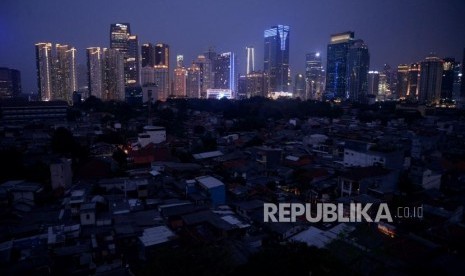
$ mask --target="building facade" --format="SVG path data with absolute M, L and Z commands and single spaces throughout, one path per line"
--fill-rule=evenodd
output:
M 321 100 L 324 89 L 325 83 L 324 79 L 325 79 L 322 63 L 322 58 L 320 52 L 314 52 L 306 54 L 306 60 L 305 77 L 307 85 L 306 88 L 306 96 L 301 99 L 306 99 Z
M 236 91 L 236 69 L 235 71 L 236 65 L 236 61 L 235 54 L 231 52 L 227 52 L 218 55 L 214 61 L 214 89 L 230 89 L 233 95 Z
M 305 100 L 306 98 L 306 83 L 305 78 L 303 74 L 296 74 L 294 81 L 294 97 L 296 98 L 300 98 L 301 100 Z
M 454 71 L 456 63 L 454 58 L 444 58 L 443 61 L 443 69 L 441 85 L 441 99 L 453 99 L 453 96 L 455 71 Z
M 156 90 L 157 90 L 158 100 L 165 101 L 170 95 L 170 90 L 169 71 L 169 67 L 165 65 L 155 65 L 154 68 L 154 75 Z
M 102 75 L 103 85 L 101 99 L 104 100 L 116 100 L 123 101 L 125 98 L 125 89 L 124 66 L 124 54 L 118 50 L 105 48 L 103 50 L 103 63 L 102 67 L 103 71 Z
M 406 98 L 408 93 L 409 73 L 409 66 L 406 64 L 399 64 L 397 68 L 397 85 L 396 90 L 397 98 L 402 99 Z
M 199 55 L 195 61 L 194 62 L 199 71 L 198 71 L 200 75 L 199 77 L 200 91 L 200 96 L 201 98 L 205 98 L 207 94 L 207 90 L 213 88 L 214 83 L 213 64 L 211 58 L 207 58 L 207 56 L 203 55 Z
M 282 25 L 278 25 L 264 31 L 264 37 L 265 41 L 264 50 L 264 71 L 270 79 L 270 85 L 269 89 L 274 92 L 279 91 L 288 92 L 291 81 L 289 63 L 289 50 L 290 30 L 289 26 Z
M 258 96 L 262 97 L 266 97 L 268 96 L 269 86 L 269 79 L 265 72 L 259 71 L 255 71 L 257 72 L 252 72 L 246 75 L 244 79 L 244 87 L 245 91 L 242 93 L 246 94 L 244 96 L 248 98 Z
M 152 66 L 152 68 L 155 64 L 155 47 L 150 43 L 146 43 L 141 46 L 141 67 L 143 68 L 147 66 Z
M 346 99 L 350 96 L 346 92 L 347 63 L 347 55 L 354 38 L 354 32 L 348 32 L 341 33 L 332 35 L 329 43 L 327 49 L 326 83 L 325 90 L 325 99 Z
M 425 103 L 435 103 L 439 101 L 441 94 L 441 89 L 443 69 L 443 60 L 433 54 L 430 54 L 425 60 L 420 63 L 421 69 L 420 75 L 419 92 L 418 98 L 420 102 Z
M 174 70 L 174 76 L 173 95 L 176 97 L 187 97 L 187 82 L 188 72 L 183 63 L 184 57 L 181 55 L 177 55 L 176 62 L 177 66 Z
M 347 74 L 346 95 L 348 95 L 348 99 L 353 102 L 366 102 L 366 97 L 368 93 L 368 74 L 370 59 L 368 48 L 366 44 L 361 40 L 356 40 L 349 48 L 347 58 Z
M 47 101 L 52 100 L 52 44 L 50 43 L 35 43 L 36 54 L 36 58 L 37 78 L 39 99 L 42 101 Z
M 200 98 L 201 92 L 201 74 L 200 67 L 195 63 L 193 63 L 187 70 L 186 91 L 187 97 L 190 98 Z
M 86 49 L 87 59 L 87 67 L 88 81 L 89 95 L 94 96 L 98 98 L 102 98 L 103 79 L 102 74 L 103 73 L 102 68 L 102 51 L 100 47 L 90 47 Z
M 140 82 L 139 50 L 139 46 L 138 39 L 136 35 L 131 34 L 130 25 L 129 23 L 117 23 L 111 24 L 110 31 L 110 49 L 117 50 L 123 53 L 124 63 L 124 78 L 125 86 L 137 86 Z
M 55 44 L 55 50 L 56 56 L 54 57 L 52 77 L 52 84 L 53 88 L 52 97 L 55 100 L 64 100 L 72 104 L 72 98 L 73 92 L 77 91 L 77 79 L 76 56 L 76 49 L 68 45 Z
M 251 72 L 255 71 L 255 52 L 253 47 L 246 47 L 246 74 L 248 74 Z
M 55 100 L 64 100 L 71 104 L 73 92 L 77 91 L 77 79 L 76 56 L 76 49 L 73 47 L 68 45 L 56 44 L 53 50 L 52 47 L 52 43 L 38 43 L 35 45 L 36 49 L 36 60 L 39 95 L 40 100 L 44 101 Z
M 20 72 L 19 70 L 2 67 L 0 67 L 0 99 L 5 99 L 9 98 L 18 97 L 21 93 L 21 77 Z
M 420 64 L 416 63 L 411 63 L 409 69 L 408 76 L 408 80 L 407 97 L 412 99 L 416 99 L 418 98 L 419 88 L 420 68 Z
M 377 71 L 369 71 L 368 74 L 368 89 L 367 91 L 368 95 L 372 95 L 376 96 L 378 95 L 379 83 L 379 72 Z

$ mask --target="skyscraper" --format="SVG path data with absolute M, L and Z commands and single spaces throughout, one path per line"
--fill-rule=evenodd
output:
M 319 52 L 314 52 L 306 54 L 306 66 L 305 77 L 307 85 L 306 90 L 306 96 L 301 99 L 305 99 L 321 100 L 324 87 L 324 74 L 322 64 L 322 60 L 321 56 Z
M 169 45 L 162 43 L 157 43 L 155 46 L 155 58 L 154 60 L 155 64 L 154 69 L 155 67 L 155 83 L 157 88 L 158 98 L 160 100 L 166 100 L 170 95 L 170 88 L 169 65 Z
M 214 83 L 214 79 L 213 68 L 212 60 L 204 55 L 199 55 L 195 61 L 194 62 L 198 68 L 199 69 L 200 79 L 199 78 L 200 84 L 200 96 L 201 98 L 205 98 L 207 94 L 207 89 L 213 88 Z
M 53 60 L 52 85 L 52 99 L 57 100 L 63 100 L 67 101 L 71 103 L 72 99 L 73 92 L 77 91 L 77 80 L 76 57 L 76 49 L 68 45 L 55 44 L 56 56 Z
M 419 87 L 420 69 L 420 65 L 417 63 L 412 63 L 409 67 L 407 97 L 413 99 L 418 99 Z
M 169 44 L 159 43 L 155 45 L 155 65 L 163 65 L 169 67 Z
M 295 98 L 299 97 L 301 100 L 305 100 L 306 96 L 306 83 L 305 78 L 303 74 L 296 74 L 294 82 L 294 96 Z
M 390 97 L 390 91 L 388 79 L 388 75 L 383 71 L 381 72 L 379 72 L 379 76 L 378 89 L 377 99 L 383 101 Z
M 238 80 L 238 86 L 236 95 L 236 99 L 243 99 L 247 98 L 247 75 L 239 75 Z
M 39 93 L 39 97 L 42 101 L 57 100 L 64 100 L 70 102 L 71 104 L 73 92 L 77 90 L 76 53 L 76 49 L 68 45 L 55 44 L 54 54 L 52 51 L 52 43 L 36 43 L 36 59 Z
M 39 99 L 43 101 L 48 101 L 52 99 L 52 56 L 51 52 L 52 48 L 52 43 L 35 43 L 36 53 L 36 65 L 37 69 L 38 89 Z
M 130 27 L 129 23 L 114 23 L 116 24 L 111 24 L 110 31 L 110 48 L 118 50 L 124 53 L 127 53 L 129 48 L 128 42 L 130 34 Z
M 377 71 L 369 71 L 368 74 L 368 89 L 367 91 L 368 95 L 372 95 L 377 96 L 379 91 L 379 72 Z
M 103 67 L 102 65 L 103 72 L 103 85 L 101 99 L 104 100 L 116 100 L 121 101 L 125 99 L 125 92 L 124 69 L 124 53 L 118 50 L 103 48 Z
M 140 80 L 139 55 L 139 45 L 137 36 L 131 34 L 130 27 L 129 23 L 117 23 L 111 24 L 110 31 L 110 48 L 119 51 L 124 54 L 124 78 L 126 86 L 134 86 L 139 84 Z
M 141 46 L 141 67 L 152 66 L 152 68 L 155 64 L 155 47 L 150 43 L 146 43 Z
M 176 58 L 176 66 L 179 67 L 184 67 L 184 56 L 182 55 L 177 55 Z
M 355 40 L 349 48 L 347 58 L 347 78 L 346 95 L 348 95 L 349 100 L 353 102 L 366 102 L 366 97 L 368 93 L 368 74 L 370 59 L 368 48 L 366 44 L 361 40 Z
M 246 74 L 248 74 L 253 71 L 255 71 L 255 57 L 254 48 L 252 47 L 246 47 Z
M 21 80 L 20 71 L 13 69 L 2 67 L 0 67 L 0 99 L 4 99 L 16 97 L 20 95 L 21 93 Z
M 385 65 L 384 63 L 383 69 L 380 75 L 384 75 L 386 80 L 385 96 L 388 98 L 395 98 L 397 77 L 396 72 L 396 71 L 392 69 L 390 65 L 386 63 Z
M 141 85 L 143 86 L 150 85 L 154 85 L 155 83 L 155 68 L 151 66 L 146 66 L 141 69 Z
M 288 92 L 291 81 L 290 77 L 289 58 L 289 46 L 290 30 L 289 26 L 282 25 L 278 25 L 264 31 L 264 37 L 265 41 L 264 50 L 264 72 L 270 77 L 270 91 L 281 91 Z
M 454 74 L 454 79 L 453 98 L 454 100 L 458 101 L 460 100 L 460 96 L 461 82 L 463 77 L 462 72 L 462 64 L 458 62 L 455 63 Z
M 409 79 L 409 66 L 406 64 L 399 64 L 397 70 L 397 85 L 396 90 L 397 94 L 397 98 L 407 98 Z
M 463 54 L 463 58 L 461 66 L 462 66 L 461 71 L 462 75 L 461 80 L 460 97 L 462 101 L 465 101 L 465 49 L 464 47 Z
M 242 96 L 248 98 L 257 96 L 264 97 L 268 97 L 269 85 L 269 79 L 265 72 L 258 71 L 254 71 L 256 72 L 251 72 L 245 76 L 245 77 L 242 81 L 243 90 L 241 94 L 245 94 Z
M 454 58 L 444 58 L 443 61 L 443 69 L 441 85 L 441 98 L 444 99 L 453 99 L 454 79 L 454 73 L 455 65 L 456 63 Z
M 218 55 L 214 61 L 214 89 L 229 89 L 233 94 L 236 90 L 236 77 L 235 66 L 236 62 L 235 58 L 235 54 L 231 52 L 226 52 Z
M 431 103 L 436 102 L 440 99 L 441 93 L 441 88 L 443 68 L 443 61 L 439 58 L 433 54 L 427 56 L 425 60 L 420 63 L 421 68 L 420 77 L 419 89 L 419 93 L 418 97 L 420 102 L 425 103 Z
M 158 100 L 160 100 L 165 101 L 170 95 L 170 90 L 169 71 L 169 67 L 165 65 L 155 65 L 154 68 L 155 79 L 156 91 L 157 89 Z
M 139 55 L 139 46 L 138 39 L 136 35 L 130 35 L 128 38 L 128 51 L 125 56 L 124 68 L 125 74 L 125 82 L 126 86 L 136 86 L 140 84 L 140 78 Z
M 174 89 L 173 93 L 175 97 L 186 97 L 187 95 L 186 91 L 187 81 L 187 74 L 188 74 L 187 70 L 183 67 L 177 67 L 174 71 Z
M 100 47 L 89 47 L 86 52 L 87 54 L 87 65 L 88 81 L 89 95 L 94 96 L 98 98 L 102 98 L 103 79 L 102 72 L 103 74 L 102 63 L 102 52 Z
M 329 43 L 327 49 L 326 83 L 325 90 L 325 99 L 347 99 L 346 88 L 347 66 L 347 55 L 349 48 L 352 44 L 354 37 L 354 32 L 351 31 L 332 35 Z
M 186 83 L 186 93 L 188 98 L 200 98 L 201 96 L 201 71 L 199 66 L 194 62 L 187 70 L 188 72 Z

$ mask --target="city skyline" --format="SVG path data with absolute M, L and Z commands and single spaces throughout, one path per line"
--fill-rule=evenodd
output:
M 1 66 L 18 69 L 22 72 L 23 93 L 37 92 L 34 44 L 40 42 L 49 42 L 73 45 L 77 50 L 77 64 L 85 64 L 86 54 L 85 49 L 89 47 L 110 47 L 108 39 L 108 29 L 111 23 L 126 22 L 131 24 L 131 32 L 138 36 L 139 44 L 150 43 L 165 43 L 171 46 L 171 68 L 174 68 L 176 54 L 184 54 L 186 66 L 212 45 L 219 52 L 231 51 L 236 53 L 238 60 L 238 72 L 245 72 L 246 64 L 246 47 L 255 47 L 256 70 L 263 69 L 263 30 L 278 24 L 288 24 L 292 30 L 292 40 L 290 48 L 290 62 L 291 78 L 305 70 L 305 54 L 312 52 L 320 52 L 324 58 L 322 65 L 326 65 L 326 47 L 331 34 L 352 30 L 369 45 L 371 60 L 370 70 L 381 70 L 384 63 L 389 63 L 394 69 L 399 64 L 408 64 L 421 61 L 431 52 L 435 52 L 440 58 L 451 57 L 461 61 L 465 37 L 457 36 L 465 27 L 465 23 L 460 20 L 460 13 L 465 7 L 464 1 L 450 1 L 443 3 L 436 1 L 426 1 L 378 3 L 363 1 L 352 3 L 333 1 L 322 3 L 303 3 L 299 1 L 292 1 L 287 9 L 282 10 L 277 7 L 278 1 L 248 1 L 246 6 L 240 0 L 235 3 L 217 3 L 213 1 L 202 1 L 198 3 L 182 3 L 178 1 L 141 2 L 130 11 L 123 8 L 125 1 L 112 1 L 110 9 L 107 2 L 93 3 L 93 9 L 88 9 L 84 2 L 63 4 L 55 1 L 43 1 L 39 4 L 35 3 L 26 3 L 7 0 L 4 4 L 5 8 L 0 11 L 0 56 Z M 245 20 L 232 15 L 220 13 L 221 10 L 239 10 Z M 432 11 L 434 20 L 421 20 Z M 181 19 L 194 24 L 175 24 Z M 63 11 L 51 17 L 48 15 L 59 10 Z M 264 9 L 268 13 L 258 13 Z M 358 11 L 353 13 L 347 12 L 351 10 Z M 203 16 L 197 16 L 201 11 Z

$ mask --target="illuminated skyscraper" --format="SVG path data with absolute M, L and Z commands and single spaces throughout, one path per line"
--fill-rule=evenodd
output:
M 206 57 L 205 55 L 199 55 L 195 61 L 194 62 L 198 68 L 199 69 L 200 77 L 200 96 L 201 98 L 205 98 L 207 93 L 207 89 L 213 88 L 214 82 L 213 65 L 211 59 Z
M 391 94 L 389 87 L 388 77 L 383 70 L 379 74 L 378 90 L 377 99 L 383 101 L 389 98 Z
M 378 93 L 379 89 L 379 72 L 377 71 L 369 71 L 368 74 L 368 89 L 367 91 L 368 95 L 372 95 L 376 96 L 380 93 Z
M 137 86 L 140 82 L 139 54 L 139 45 L 137 36 L 131 34 L 130 27 L 129 23 L 118 23 L 114 24 L 111 24 L 110 33 L 110 48 L 119 51 L 124 54 L 124 78 L 126 86 Z
M 129 23 L 114 23 L 116 24 L 111 24 L 110 31 L 110 48 L 118 50 L 124 53 L 127 53 L 129 48 L 128 42 L 130 34 L 130 27 Z
M 296 98 L 299 98 L 303 100 L 305 100 L 306 96 L 306 83 L 305 78 L 303 74 L 296 74 L 294 84 L 294 95 L 292 95 Z
M 101 99 L 104 100 L 116 100 L 123 101 L 125 98 L 124 66 L 124 53 L 118 50 L 103 48 L 103 77 L 103 85 Z
M 169 45 L 161 43 L 159 43 L 155 45 L 155 65 L 163 65 L 169 67 Z
M 187 70 L 183 67 L 179 67 L 175 69 L 174 70 L 174 89 L 173 93 L 175 97 L 186 97 L 187 95 L 186 91 L 187 79 L 187 74 L 188 74 Z
M 21 80 L 20 71 L 3 67 L 0 67 L 0 99 L 4 99 L 16 97 L 20 95 L 21 93 Z
M 68 45 L 55 44 L 55 48 L 56 56 L 53 61 L 52 80 L 52 99 L 57 100 L 64 100 L 70 103 L 72 102 L 72 98 L 73 92 L 77 91 L 76 58 L 76 49 Z
M 406 98 L 407 96 L 408 91 L 409 73 L 409 66 L 406 64 L 399 64 L 397 70 L 397 85 L 396 90 L 397 98 Z
M 419 92 L 418 98 L 421 103 L 427 103 L 438 102 L 440 98 L 441 94 L 441 88 L 443 68 L 443 61 L 439 58 L 433 54 L 430 54 L 425 60 L 420 63 L 421 69 L 420 75 Z
M 454 58 L 444 58 L 443 63 L 443 69 L 441 87 L 441 98 L 444 99 L 453 99 L 454 79 L 454 71 L 456 63 Z
M 200 98 L 201 94 L 201 71 L 199 66 L 195 63 L 193 63 L 187 70 L 188 72 L 186 84 L 186 93 L 188 98 Z
M 366 98 L 368 90 L 368 74 L 370 59 L 368 48 L 366 44 L 361 40 L 355 40 L 349 48 L 347 58 L 347 74 L 346 95 L 348 95 L 349 100 L 353 102 L 366 102 Z
M 247 97 L 247 76 L 245 75 L 239 75 L 238 80 L 238 87 L 236 95 L 236 99 L 246 99 Z
M 290 30 L 289 26 L 282 25 L 278 25 L 264 31 L 264 37 L 265 41 L 264 50 L 264 72 L 270 77 L 270 91 L 281 91 L 288 92 L 291 81 L 289 65 L 289 46 Z
M 125 82 L 126 86 L 136 86 L 140 84 L 140 78 L 139 55 L 139 46 L 138 39 L 136 35 L 130 35 L 128 39 L 128 51 L 125 56 L 124 68 L 125 74 Z
M 245 90 L 243 93 L 248 98 L 258 96 L 262 97 L 266 97 L 268 96 L 269 86 L 269 79 L 266 73 L 260 71 L 256 71 L 250 73 L 246 75 L 245 79 L 241 80 L 243 81 L 243 85 Z
M 461 68 L 461 80 L 460 93 L 460 97 L 461 101 L 465 101 L 465 49 L 464 47 Z
M 255 57 L 254 48 L 252 47 L 246 47 L 246 53 L 247 51 L 246 58 L 246 74 L 248 74 L 253 71 L 255 71 Z
M 236 77 L 235 66 L 236 62 L 235 58 L 235 54 L 231 52 L 223 53 L 218 55 L 214 61 L 214 89 L 229 89 L 233 94 L 236 90 Z
M 454 74 L 454 82 L 453 95 L 453 99 L 457 101 L 460 101 L 460 93 L 462 77 L 462 64 L 458 62 L 455 63 Z
M 102 72 L 102 52 L 100 47 L 91 47 L 87 49 L 87 63 L 88 81 L 89 95 L 99 98 L 103 97 L 102 96 L 103 79 Z
M 70 103 L 72 102 L 72 96 L 74 91 L 77 91 L 76 52 L 76 48 L 66 45 L 56 44 L 55 46 L 54 53 L 52 53 L 52 43 L 36 43 L 36 59 L 39 93 L 40 99 L 44 101 L 55 100 L 64 100 Z
M 419 87 L 420 69 L 420 65 L 417 63 L 412 63 L 409 67 L 408 83 L 407 96 L 408 97 L 412 99 L 417 99 L 419 91 Z
M 179 67 L 184 67 L 184 56 L 182 55 L 177 55 L 176 58 L 176 66 Z
M 164 101 L 170 96 L 170 92 L 169 71 L 169 67 L 165 65 L 155 65 L 154 67 L 155 81 L 156 91 L 157 89 L 158 100 Z
M 141 46 L 141 67 L 152 66 L 152 68 L 155 64 L 155 47 L 150 43 L 146 43 Z
M 150 85 L 154 85 L 155 83 L 155 71 L 154 67 L 150 66 L 146 66 L 141 69 L 141 85 L 143 86 Z
M 309 99 L 320 100 L 324 89 L 324 75 L 321 56 L 319 52 L 314 52 L 306 54 L 306 60 L 305 77 L 307 85 L 306 88 L 306 95 L 303 99 Z
M 395 95 L 396 91 L 397 79 L 396 70 L 393 70 L 390 65 L 386 63 L 383 67 L 381 74 L 384 74 L 386 79 L 386 92 L 385 94 L 387 98 L 393 99 Z
M 155 83 L 157 88 L 158 98 L 160 100 L 166 100 L 170 95 L 170 88 L 169 65 L 169 45 L 163 43 L 159 43 L 155 45 L 155 67 L 154 65 L 155 71 Z
M 354 32 L 346 32 L 332 35 L 329 43 L 327 49 L 326 83 L 325 90 L 325 99 L 347 99 L 349 95 L 346 94 L 347 68 L 347 54 L 354 38 Z
M 39 99 L 43 101 L 48 101 L 52 99 L 52 60 L 53 60 L 51 52 L 52 48 L 52 43 L 35 43 L 36 53 L 37 79 L 38 79 L 38 89 Z
M 173 93 L 175 97 L 185 97 L 187 96 L 186 89 L 188 73 L 186 68 L 184 68 L 183 63 L 183 56 L 181 55 L 177 55 L 176 59 L 177 63 L 177 68 L 174 69 L 174 80 Z

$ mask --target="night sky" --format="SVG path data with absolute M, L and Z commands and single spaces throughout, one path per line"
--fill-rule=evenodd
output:
M 305 53 L 318 50 L 325 56 L 330 34 L 351 30 L 355 32 L 356 38 L 364 39 L 368 45 L 371 56 L 371 70 L 379 70 L 385 62 L 395 66 L 400 63 L 408 63 L 421 60 L 430 52 L 434 51 L 441 57 L 451 56 L 461 61 L 465 40 L 465 0 L 459 0 L 265 0 L 81 0 L 77 1 L 49 0 L 0 0 L 0 67 L 18 68 L 22 74 L 23 93 L 37 92 L 34 43 L 39 42 L 48 42 L 74 45 L 78 51 L 78 63 L 85 64 L 85 48 L 92 46 L 109 47 L 109 24 L 119 22 L 130 22 L 132 33 L 138 35 L 140 44 L 150 42 L 154 43 L 161 42 L 168 43 L 171 48 L 171 64 L 174 64 L 176 54 L 184 54 L 186 66 L 199 54 L 214 46 L 218 52 L 235 51 L 238 57 L 240 72 L 245 71 L 245 46 L 251 46 L 256 48 L 256 70 L 263 67 L 263 31 L 271 26 L 281 24 L 290 25 L 290 53 L 292 78 L 297 73 L 304 73 Z

